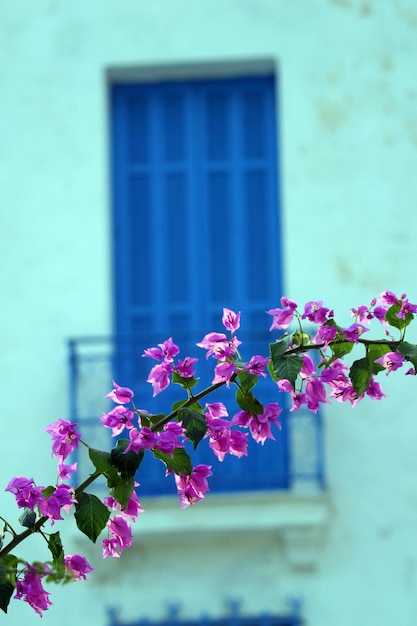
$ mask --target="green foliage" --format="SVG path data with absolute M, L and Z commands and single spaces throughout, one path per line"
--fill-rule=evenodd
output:
M 110 515 L 110 512 L 106 506 L 93 494 L 82 493 L 77 496 L 78 501 L 75 505 L 75 517 L 76 523 L 80 531 L 84 533 L 94 544 L 98 537 L 106 525 Z
M 407 342 L 401 342 L 398 348 L 398 352 L 407 360 L 411 362 L 417 372 L 417 345 L 412 344 Z
M 32 528 L 35 526 L 36 518 L 36 512 L 28 508 L 24 508 L 23 512 L 19 518 L 19 523 L 24 527 L 28 528 Z
M 382 371 L 386 369 L 382 366 L 374 361 L 393 349 L 386 344 L 372 344 L 367 347 L 367 357 L 369 365 L 373 374 L 377 374 Z
M 248 391 L 252 389 L 258 382 L 258 377 L 245 370 L 239 371 L 238 377 L 239 385 L 243 390 Z
M 397 317 L 397 315 L 400 311 L 402 306 L 402 302 L 400 300 L 398 303 L 391 306 L 387 311 L 385 317 L 385 321 L 390 325 L 402 331 L 406 326 L 408 326 L 413 319 L 414 316 L 412 314 L 408 313 L 405 314 L 405 319 Z
M 189 377 L 181 377 L 178 373 L 177 371 L 174 371 L 172 375 L 172 381 L 173 383 L 178 384 L 182 387 L 186 389 L 190 389 L 194 387 L 199 381 L 199 378 Z
M 239 407 L 243 410 L 253 415 L 261 415 L 263 412 L 263 405 L 261 404 L 250 390 L 246 391 L 238 388 L 236 392 L 236 400 Z
M 134 487 L 134 476 L 128 475 L 122 475 L 119 469 L 113 463 L 111 453 L 90 448 L 89 453 L 90 458 L 94 465 L 97 471 L 104 475 L 107 480 L 107 485 L 112 496 L 121 504 L 122 508 L 126 508 L 128 501 L 132 494 Z M 137 455 L 141 461 L 144 455 L 143 450 Z
M 188 439 L 192 442 L 195 450 L 207 431 L 207 422 L 206 418 L 202 412 L 191 408 L 180 408 L 178 412 L 177 419 L 182 422 L 182 425 L 186 431 Z
M 364 358 L 357 360 L 353 362 L 349 372 L 349 377 L 356 392 L 356 397 L 359 397 L 361 394 L 366 392 L 369 387 L 370 383 L 371 373 L 371 368 L 368 360 L 365 356 Z
M 111 451 L 110 456 L 111 462 L 117 469 L 122 479 L 128 479 L 135 476 L 136 472 L 139 467 L 144 455 L 144 451 L 142 449 L 138 454 L 130 450 L 126 453 L 125 451 L 130 442 L 126 439 L 119 439 L 115 447 Z
M 159 459 L 165 464 L 167 469 L 172 471 L 178 474 L 183 474 L 190 475 L 192 471 L 192 466 L 191 459 L 187 453 L 183 448 L 176 448 L 173 452 L 172 458 L 169 454 L 164 453 L 157 449 L 154 449 L 153 452 L 154 457 Z
M 275 346 L 277 344 L 270 344 L 270 352 L 271 360 L 267 367 L 274 381 L 285 379 L 289 380 L 294 388 L 295 386 L 295 382 L 304 362 L 300 356 L 293 354 L 284 354 L 279 350 L 278 352 Z
M 53 580 L 62 580 L 65 576 L 64 553 L 64 548 L 61 540 L 59 532 L 55 532 L 49 536 L 48 543 L 48 547 L 52 555 L 53 564 L 54 568 L 54 573 Z
M 0 608 L 3 612 L 7 613 L 9 603 L 15 589 L 16 577 L 16 572 L 18 560 L 14 555 L 9 554 L 0 559 Z

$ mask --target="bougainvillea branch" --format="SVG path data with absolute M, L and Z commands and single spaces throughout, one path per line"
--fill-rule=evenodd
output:
M 140 466 L 145 455 L 151 455 L 165 466 L 167 475 L 173 474 L 181 508 L 186 508 L 204 498 L 210 486 L 211 466 L 200 464 L 195 466 L 184 445 L 188 439 L 196 450 L 202 439 L 207 439 L 212 453 L 221 461 L 229 454 L 238 457 L 247 456 L 248 436 L 261 445 L 268 439 L 273 439 L 281 427 L 282 395 L 290 396 L 290 411 L 296 411 L 303 406 L 314 413 L 330 401 L 347 402 L 354 406 L 367 396 L 375 401 L 386 397 L 376 377 L 383 371 L 387 375 L 407 365 L 406 375 L 415 375 L 417 367 L 417 346 L 405 341 L 406 332 L 417 312 L 417 305 L 410 303 L 405 294 L 398 296 L 387 290 L 367 304 L 350 309 L 354 322 L 348 326 L 338 326 L 333 310 L 323 306 L 322 301 L 310 301 L 301 310 L 295 301 L 282 296 L 280 306 L 266 311 L 271 319 L 271 339 L 267 353 L 243 356 L 242 342 L 237 337 L 242 313 L 224 308 L 222 322 L 226 332 L 209 332 L 197 344 L 214 363 L 212 383 L 197 392 L 196 358 L 188 356 L 179 359 L 180 351 L 172 337 L 138 355 L 156 361 L 147 378 L 155 397 L 172 384 L 180 385 L 185 397 L 161 415 L 136 407 L 134 390 L 113 381 L 113 388 L 106 396 L 116 406 L 98 419 L 116 440 L 110 452 L 91 448 L 81 437 L 77 424 L 61 419 L 45 428 L 52 440 L 52 453 L 57 459 L 58 478 L 54 485 L 38 486 L 34 479 L 18 476 L 11 479 L 6 487 L 22 511 L 19 521 L 24 530 L 19 533 L 2 516 L 3 527 L 0 533 L 0 608 L 6 613 L 11 597 L 24 600 L 40 615 L 52 605 L 42 581 L 63 582 L 84 579 L 93 570 L 83 555 L 66 555 L 58 531 L 46 532 L 45 528 L 63 520 L 62 512 L 73 513 L 77 528 L 95 543 L 102 532 L 102 558 L 118 557 L 133 544 L 132 524 L 143 511 L 139 499 Z M 50 554 L 49 561 L 31 563 L 11 553 L 35 532 L 44 538 Z M 75 489 L 70 482 L 77 465 L 66 461 L 79 444 L 86 446 L 92 466 L 91 474 Z M 262 405 L 261 391 L 255 396 L 256 384 L 268 377 L 276 392 L 276 401 Z M 233 393 L 239 410 L 232 415 L 224 404 L 216 400 L 215 392 L 223 386 Z M 103 500 L 87 490 L 99 476 L 105 477 L 108 493 Z M 381 328 L 384 336 L 373 339 L 363 335 L 371 330 L 372 323 Z M 362 349 L 362 356 L 354 359 L 352 355 Z

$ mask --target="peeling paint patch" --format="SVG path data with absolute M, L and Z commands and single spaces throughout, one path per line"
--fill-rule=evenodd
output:
M 413 144 L 417 147 L 417 119 L 412 119 L 414 120 L 408 120 L 405 125 L 406 131 L 407 136 Z
M 373 6 L 368 2 L 364 2 L 360 5 L 359 10 L 359 14 L 363 17 L 368 17 L 373 14 L 374 10 Z
M 339 282 L 345 284 L 352 283 L 353 279 L 353 274 L 351 261 L 343 257 L 336 257 L 334 261 L 334 266 L 337 276 Z
M 344 126 L 348 119 L 348 113 L 345 107 L 339 103 L 327 101 L 316 101 L 316 108 L 319 119 L 322 125 L 330 132 L 337 132 Z
M 335 5 L 347 8 L 351 8 L 351 4 L 350 0 L 330 0 L 331 3 Z

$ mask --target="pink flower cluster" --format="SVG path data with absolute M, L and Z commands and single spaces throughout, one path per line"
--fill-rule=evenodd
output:
M 301 311 L 296 302 L 286 297 L 280 299 L 281 306 L 266 311 L 272 318 L 270 331 L 285 331 L 270 347 L 270 357 L 256 354 L 243 362 L 240 352 L 241 341 L 235 335 L 240 326 L 240 314 L 224 307 L 222 322 L 229 336 L 222 332 L 210 332 L 196 345 L 206 351 L 206 357 L 215 361 L 211 392 L 221 385 L 238 387 L 238 402 L 241 409 L 230 418 L 227 408 L 220 402 L 206 403 L 204 411 L 191 393 L 191 387 L 196 384 L 194 366 L 198 359 L 192 357 L 178 358 L 180 350 L 171 337 L 156 347 L 147 348 L 142 355 L 158 362 L 151 368 L 147 381 L 152 385 L 154 397 L 166 389 L 172 380 L 183 383 L 188 395 L 185 406 L 192 413 L 195 405 L 200 413 L 197 417 L 203 425 L 193 441 L 196 445 L 203 435 L 217 459 L 222 462 L 227 454 L 239 457 L 247 456 L 248 435 L 262 445 L 269 439 L 274 439 L 274 428 L 281 429 L 282 406 L 276 401 L 263 406 L 250 391 L 260 378 L 266 377 L 268 369 L 277 390 L 291 396 L 291 412 L 304 407 L 315 413 L 332 399 L 339 402 L 348 402 L 353 406 L 366 396 L 376 401 L 385 397 L 375 377 L 383 369 L 387 375 L 409 362 L 415 365 L 417 361 L 417 347 L 404 343 L 405 331 L 417 312 L 417 305 L 410 302 L 405 294 L 398 296 L 390 291 L 384 291 L 368 304 L 352 308 L 353 323 L 342 328 L 335 322 L 334 311 L 324 306 L 321 300 L 307 302 Z M 184 444 L 190 431 L 185 413 L 182 420 L 177 419 L 179 408 L 156 424 L 149 412 L 135 408 L 133 390 L 113 382 L 113 389 L 105 396 L 116 405 L 99 419 L 115 438 L 128 431 L 129 441 L 124 452 L 138 454 L 149 449 L 166 460 L 167 467 L 177 467 L 173 461 L 184 458 Z M 52 525 L 77 502 L 73 487 L 65 482 L 76 472 L 76 463 L 68 464 L 67 459 L 78 446 L 81 436 L 75 424 L 61 418 L 46 428 L 52 439 L 52 453 L 58 460 L 58 480 L 54 487 L 37 486 L 33 478 L 17 476 L 5 488 L 14 495 L 18 507 L 30 510 L 29 523 L 36 529 L 36 511 L 42 524 L 48 517 Z M 134 490 L 124 508 L 112 495 L 104 499 L 104 504 L 112 513 L 106 524 L 107 536 L 102 543 L 102 557 L 119 557 L 124 549 L 132 545 L 132 523 L 144 511 Z M 26 564 L 17 576 L 15 598 L 25 600 L 39 615 L 51 605 L 48 594 L 43 588 L 41 580 L 52 573 L 48 564 Z M 199 464 L 186 473 L 166 471 L 174 476 L 181 508 L 187 507 L 204 498 L 209 488 L 208 478 L 212 475 L 211 466 Z M 76 554 L 63 556 L 66 575 L 74 580 L 85 579 L 92 569 L 85 557 Z M 385 339 L 373 341 L 363 337 L 375 320 L 384 326 Z M 343 358 L 360 344 L 365 346 L 366 357 L 354 361 L 349 369 Z M 400 340 L 393 339 L 388 328 L 399 330 Z M 305 321 L 314 326 L 311 334 L 302 327 Z M 290 334 L 289 329 L 295 320 L 298 329 Z M 414 366 L 408 369 L 406 374 L 416 375 Z M 208 394 L 204 391 L 197 400 Z
M 102 549 L 103 547 L 102 557 L 105 558 L 109 556 L 114 557 L 120 557 L 120 555 L 126 547 L 131 547 L 132 543 L 132 529 L 130 521 L 136 522 L 137 516 L 145 511 L 141 506 L 136 492 L 133 491 L 126 508 L 122 509 L 120 503 L 111 496 L 104 499 L 104 504 L 115 513 L 112 519 L 107 522 L 108 533 L 108 537 L 102 540 Z
M 76 503 L 73 487 L 63 482 L 58 482 L 54 489 L 45 490 L 45 486 L 37 486 L 32 478 L 19 476 L 13 478 L 5 489 L 14 495 L 18 508 L 27 508 L 33 511 L 37 506 L 41 515 L 49 518 L 52 525 L 57 520 L 62 520 L 61 510 L 64 509 L 68 514 L 72 504 Z M 68 479 L 76 469 L 76 464 L 67 465 L 63 462 L 78 446 L 80 435 L 76 430 L 77 425 L 63 419 L 60 419 L 45 429 L 52 437 L 52 454 L 58 458 L 58 472 L 59 480 Z
M 175 371 L 182 378 L 192 378 L 195 372 L 193 368 L 198 359 L 186 356 L 183 360 L 179 359 L 176 365 L 174 359 L 180 352 L 179 348 L 173 341 L 172 337 L 155 347 L 152 347 L 145 350 L 142 356 L 151 358 L 160 362 L 152 368 L 148 377 L 147 382 L 151 383 L 153 390 L 153 395 L 155 396 L 168 387 L 171 381 L 171 376 Z
M 367 390 L 358 394 L 347 372 L 349 368 L 342 360 L 334 357 L 334 352 L 326 353 L 325 350 L 334 342 L 349 342 L 356 344 L 360 342 L 363 334 L 370 330 L 369 325 L 374 319 L 380 322 L 385 327 L 389 325 L 402 329 L 409 322 L 417 311 L 417 304 L 411 304 L 404 293 L 400 298 L 390 291 L 384 291 L 370 302 L 369 306 L 363 305 L 350 309 L 355 322 L 348 327 L 339 327 L 334 321 L 334 312 L 323 306 L 322 301 L 314 301 L 306 303 L 303 313 L 299 313 L 297 303 L 284 297 L 280 299 L 282 306 L 266 312 L 273 317 L 271 330 L 283 330 L 289 327 L 294 318 L 300 323 L 305 319 L 318 326 L 312 339 L 307 336 L 306 350 L 310 345 L 312 349 L 320 348 L 320 359 L 316 364 L 309 355 L 300 352 L 299 357 L 303 360 L 298 376 L 299 385 L 284 378 L 276 381 L 279 390 L 290 394 L 292 401 L 291 412 L 304 405 L 315 414 L 319 409 L 320 404 L 329 402 L 328 397 L 340 402 L 350 402 L 352 407 L 366 396 L 378 401 L 384 397 L 381 386 L 375 379 L 375 373 L 370 373 Z M 387 374 L 401 367 L 407 359 L 396 350 L 387 351 L 373 361 L 385 369 Z M 288 342 L 286 353 L 296 353 L 299 345 L 299 339 Z M 412 367 L 405 373 L 414 375 L 416 370 Z

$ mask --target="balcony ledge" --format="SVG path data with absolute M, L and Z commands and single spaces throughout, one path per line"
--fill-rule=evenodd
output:
M 315 566 L 329 524 L 330 514 L 329 496 L 324 492 L 309 494 L 304 494 L 293 492 L 265 491 L 263 492 L 219 495 L 209 494 L 206 499 L 194 506 L 181 511 L 177 498 L 168 497 L 141 499 L 141 504 L 146 510 L 146 514 L 142 515 L 137 530 L 141 537 L 156 538 L 160 539 L 165 535 L 199 533 L 256 532 L 269 532 L 278 536 L 288 563 L 295 568 L 310 568 Z

